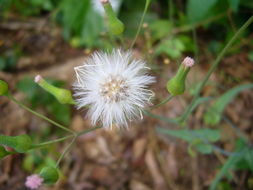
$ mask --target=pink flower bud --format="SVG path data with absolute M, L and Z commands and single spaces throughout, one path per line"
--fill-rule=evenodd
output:
M 33 174 L 33 175 L 27 177 L 26 179 L 25 186 L 28 188 L 33 189 L 37 189 L 41 186 L 43 182 L 43 178 L 42 178 L 38 175 L 37 174 Z
M 192 67 L 193 66 L 195 61 L 190 57 L 187 56 L 187 58 L 186 56 L 182 63 L 186 68 L 188 67 Z
M 101 3 L 104 4 L 109 2 L 109 0 L 100 0 Z
M 39 75 L 37 75 L 36 77 L 35 75 L 34 82 L 39 83 L 42 79 L 43 78 Z

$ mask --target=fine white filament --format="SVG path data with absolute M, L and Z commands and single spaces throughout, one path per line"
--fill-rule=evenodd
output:
M 128 127 L 128 122 L 142 117 L 142 111 L 146 105 L 150 105 L 150 100 L 153 95 L 153 91 L 148 90 L 148 86 L 155 81 L 154 77 L 148 75 L 147 72 L 149 68 L 145 66 L 145 62 L 138 60 L 132 58 L 131 52 L 124 52 L 119 49 L 111 51 L 112 53 L 95 52 L 90 58 L 88 58 L 82 66 L 75 67 L 75 69 L 77 80 L 74 84 L 74 96 L 76 99 L 78 109 L 85 107 L 89 108 L 88 109 L 87 117 L 91 120 L 93 126 L 100 121 L 104 128 L 110 128 L 114 125 L 118 127 Z

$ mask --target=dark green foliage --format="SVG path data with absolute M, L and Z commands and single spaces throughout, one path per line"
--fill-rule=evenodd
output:
M 6 14 L 10 11 L 18 13 L 22 15 L 23 16 L 40 15 L 43 11 L 47 12 L 51 11 L 56 8 L 60 0 L 1 0 L 0 3 L 0 10 L 4 12 Z
M 181 139 L 189 143 L 189 153 L 194 156 L 195 154 L 192 149 L 193 148 L 197 150 L 199 152 L 204 154 L 208 154 L 212 153 L 213 149 L 211 143 L 218 141 L 220 138 L 220 132 L 219 130 L 209 129 L 187 130 L 189 129 L 175 130 L 173 130 L 158 128 L 158 132 L 168 135 L 176 137 Z
M 206 124 L 215 125 L 217 125 L 220 121 L 222 117 L 223 112 L 225 108 L 238 94 L 239 93 L 244 90 L 253 88 L 253 84 L 245 84 L 233 88 L 229 90 L 225 93 L 223 94 L 209 107 L 204 115 L 204 120 Z
M 235 153 L 234 153 L 228 158 L 226 162 L 221 168 L 218 174 L 217 174 L 210 187 L 210 190 L 215 190 L 220 182 L 223 178 L 223 177 L 227 177 L 231 175 L 230 174 L 229 172 L 235 170 L 251 170 L 249 171 L 253 172 L 253 166 L 252 162 L 253 158 L 253 150 L 251 146 L 247 145 L 245 141 L 241 139 L 240 138 L 237 142 L 237 145 Z
M 1 70 L 3 71 L 7 71 L 9 72 L 15 70 L 15 68 L 17 64 L 18 60 L 21 55 L 21 49 L 17 47 L 13 47 L 13 48 L 0 54 L 0 72 Z
M 13 148 L 16 152 L 20 153 L 24 153 L 28 151 L 32 146 L 32 141 L 29 135 L 23 134 L 25 135 L 14 136 L 10 136 L 0 135 L 0 144 L 3 145 Z
M 56 21 L 63 26 L 63 36 L 66 40 L 70 40 L 74 46 L 80 46 L 85 45 L 90 47 L 93 46 L 98 46 L 102 44 L 98 39 L 98 37 L 103 30 L 103 21 L 101 16 L 93 10 L 90 0 L 62 0 L 59 6 L 59 10 L 55 16 Z M 75 42 L 72 41 L 75 40 Z

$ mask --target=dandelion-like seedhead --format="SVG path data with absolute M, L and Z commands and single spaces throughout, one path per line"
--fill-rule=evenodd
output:
M 149 69 L 143 61 L 134 59 L 133 60 L 131 52 L 124 52 L 118 49 L 112 51 L 112 53 L 107 53 L 97 52 L 85 61 L 84 65 L 75 68 L 77 80 L 74 84 L 74 96 L 76 99 L 78 109 L 85 107 L 89 108 L 87 115 L 90 119 L 93 125 L 99 122 L 101 122 L 104 128 L 110 128 L 114 125 L 121 127 L 128 127 L 128 122 L 142 117 L 142 111 L 145 106 L 149 105 L 153 94 L 152 90 L 148 90 L 148 86 L 155 81 L 154 77 L 148 75 L 147 73 Z

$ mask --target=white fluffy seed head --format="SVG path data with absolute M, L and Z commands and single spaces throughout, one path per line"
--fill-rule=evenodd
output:
M 97 52 L 87 59 L 83 65 L 75 68 L 77 80 L 74 84 L 75 98 L 79 109 L 87 106 L 89 109 L 87 115 L 94 126 L 97 123 L 102 123 L 103 127 L 110 128 L 114 125 L 120 127 L 128 127 L 128 121 L 143 117 L 141 113 L 144 107 L 150 104 L 150 100 L 153 95 L 152 91 L 148 90 L 148 86 L 155 81 L 153 77 L 147 74 L 148 69 L 143 61 L 134 59 L 133 60 L 131 52 L 124 52 L 118 49 L 110 53 Z

